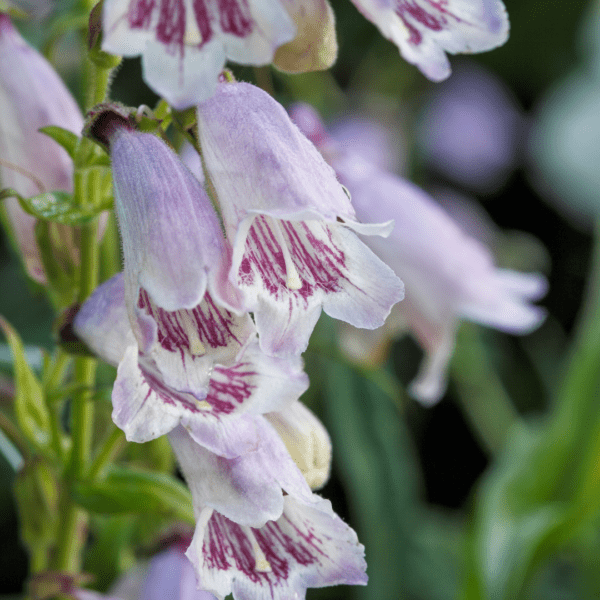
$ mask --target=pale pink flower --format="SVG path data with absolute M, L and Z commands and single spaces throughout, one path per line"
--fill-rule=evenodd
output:
M 383 36 L 395 43 L 404 59 L 415 65 L 431 80 L 439 81 L 449 77 L 451 70 L 447 54 L 483 52 L 504 44 L 508 37 L 509 26 L 505 8 L 501 0 L 352 0 L 361 13 L 378 27 Z
M 322 309 L 331 316 L 357 326 L 372 329 L 382 325 L 391 308 L 403 295 L 402 281 L 359 240 L 354 230 L 369 235 L 388 235 L 392 223 L 364 225 L 357 220 L 352 205 L 334 173 L 316 149 L 289 119 L 283 107 L 260 89 L 246 83 L 221 83 L 213 97 L 198 106 L 199 137 L 206 171 L 220 203 L 226 232 L 234 247 L 229 280 L 240 289 L 246 309 L 253 312 L 263 350 L 269 354 L 289 356 L 303 352 Z
M 424 403 L 438 401 L 445 389 L 445 372 L 454 348 L 456 330 L 461 319 L 467 319 L 514 334 L 526 334 L 542 322 L 546 311 L 529 303 L 545 294 L 547 286 L 544 276 L 497 268 L 489 248 L 463 232 L 459 226 L 434 200 L 412 183 L 383 170 L 352 151 L 351 145 L 341 146 L 328 136 L 318 116 L 310 106 L 297 105 L 291 115 L 319 146 L 350 193 L 358 217 L 367 220 L 395 219 L 395 228 L 388 239 L 370 238 L 364 241 L 403 278 L 406 288 L 406 299 L 395 307 L 383 330 L 374 332 L 375 340 L 352 334 L 355 358 L 361 350 L 366 355 L 393 333 L 408 329 L 413 333 L 426 352 L 420 373 L 411 386 L 412 393 Z
M 54 69 L 36 50 L 29 46 L 14 27 L 6 14 L 0 14 L 0 127 L 0 188 L 14 188 L 22 197 L 31 197 L 46 191 L 56 190 L 73 191 L 73 164 L 66 151 L 48 136 L 38 132 L 39 128 L 51 125 L 59 126 L 79 135 L 83 126 L 83 117 L 74 99 Z M 36 218 L 24 212 L 16 198 L 9 198 L 3 202 L 15 240 L 18 245 L 29 275 L 41 284 L 47 281 L 35 235 Z M 63 231 L 67 235 L 66 227 Z

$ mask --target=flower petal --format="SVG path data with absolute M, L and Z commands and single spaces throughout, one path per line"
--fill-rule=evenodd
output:
M 220 276 L 229 255 L 218 218 L 203 188 L 175 154 L 156 136 L 119 128 L 112 134 L 110 143 L 116 208 L 119 219 L 124 256 L 126 296 L 137 302 L 138 287 L 144 288 L 159 307 L 170 311 L 198 306 L 208 285 L 214 294 L 223 288 Z M 226 305 L 232 300 L 218 297 L 219 302 Z
M 116 366 L 123 357 L 128 346 L 134 345 L 136 341 L 129 322 L 125 302 L 125 297 L 123 273 L 119 273 L 98 287 L 84 303 L 75 318 L 73 324 L 75 332 L 87 345 L 91 349 L 104 360 Z
M 245 251 L 236 272 L 237 284 L 242 291 L 249 310 L 254 312 L 262 349 L 269 354 L 287 356 L 303 352 L 320 313 L 320 306 L 331 316 L 348 322 L 358 327 L 375 328 L 382 325 L 393 304 L 403 298 L 402 282 L 355 235 L 340 224 L 327 224 L 320 221 L 281 222 L 259 215 L 254 220 L 247 237 Z
M 221 598 L 232 592 L 237 600 L 247 600 L 253 598 L 284 600 L 292 598 L 304 598 L 308 587 L 321 587 L 340 584 L 366 584 L 364 549 L 358 542 L 355 532 L 332 511 L 330 502 L 313 495 L 312 502 L 302 502 L 291 496 L 285 496 L 283 514 L 278 520 L 269 522 L 259 529 L 244 527 L 214 511 L 206 523 L 198 522 L 193 540 L 187 552 L 205 588 Z
M 498 0 L 398 0 L 351 0 L 365 17 L 375 23 L 383 35 L 398 46 L 402 55 L 409 63 L 414 64 L 431 80 L 438 81 L 445 79 L 451 72 L 450 65 L 445 53 L 469 53 L 486 51 L 501 45 L 505 42 L 508 36 L 508 20 L 503 3 Z
M 137 346 L 129 346 L 120 365 L 112 396 L 113 404 L 113 420 L 125 433 L 128 440 L 139 442 L 147 441 L 168 432 L 180 423 L 186 428 L 197 443 L 222 456 L 233 458 L 252 449 L 257 443 L 257 432 L 252 418 L 243 414 L 247 412 L 254 414 L 280 409 L 297 399 L 308 387 L 307 377 L 302 371 L 302 363 L 299 358 L 292 361 L 266 357 L 258 351 L 255 342 L 237 363 L 229 367 L 216 365 L 214 369 L 206 397 L 201 400 L 188 393 L 178 391 L 166 385 L 156 367 L 150 360 L 138 356 Z
M 198 106 L 199 136 L 206 168 L 222 206 L 225 225 L 229 237 L 233 239 L 239 225 L 248 214 L 265 213 L 280 218 L 319 218 L 334 222 L 339 217 L 350 222 L 356 219 L 349 199 L 330 168 L 320 154 L 291 121 L 282 106 L 265 92 L 254 86 L 244 83 L 221 83 L 212 98 Z
M 259 65 L 271 63 L 276 48 L 294 38 L 296 27 L 279 0 L 195 0 L 191 3 L 184 0 L 162 0 L 158 1 L 136 0 L 106 0 L 103 13 L 104 35 L 102 48 L 108 52 L 129 56 L 142 55 L 144 81 L 176 108 L 184 109 L 210 97 L 214 91 L 219 75 L 227 59 L 244 64 Z
M 267 521 L 280 518 L 283 508 L 283 490 L 306 500 L 310 499 L 311 493 L 302 475 L 291 458 L 279 436 L 263 417 L 257 416 L 239 424 L 244 427 L 253 426 L 256 444 L 245 453 L 230 459 L 214 454 L 195 442 L 183 427 L 175 428 L 168 436 L 191 491 L 197 520 L 205 506 L 218 511 L 237 523 L 248 526 L 263 526 Z
M 189 393 L 202 400 L 206 395 L 210 376 L 215 364 L 232 364 L 249 339 L 255 332 L 255 328 L 248 314 L 238 317 L 224 308 L 217 305 L 210 294 L 206 292 L 199 305 L 190 310 L 167 311 L 157 306 L 145 290 L 141 289 L 134 313 L 138 324 L 140 352 L 149 360 L 153 361 L 166 385 L 179 391 Z

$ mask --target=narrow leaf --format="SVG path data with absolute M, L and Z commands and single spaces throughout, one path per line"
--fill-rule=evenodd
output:
M 35 445 L 41 448 L 46 448 L 50 440 L 50 417 L 43 397 L 42 386 L 27 362 L 24 346 L 18 334 L 7 321 L 0 317 L 0 324 L 12 352 L 14 359 L 15 385 L 15 412 L 20 428 L 28 439 Z

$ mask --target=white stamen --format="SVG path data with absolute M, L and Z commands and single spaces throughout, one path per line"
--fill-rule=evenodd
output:
M 284 258 L 286 268 L 287 280 L 286 284 L 289 290 L 299 290 L 302 286 L 302 282 L 292 259 L 282 231 L 278 222 L 273 219 L 271 221 L 272 229 L 281 248 Z
M 253 552 L 255 557 L 255 570 L 261 572 L 271 572 L 272 568 L 270 564 L 266 558 L 257 541 L 250 527 L 244 526 L 242 528 L 244 532 L 248 537 L 251 543 Z
M 209 410 L 212 408 L 210 404 L 205 400 L 196 400 L 196 406 L 201 410 Z
M 199 337 L 197 327 L 188 311 L 184 310 L 178 311 L 178 317 L 188 338 L 190 353 L 195 356 L 205 354 L 206 350 Z

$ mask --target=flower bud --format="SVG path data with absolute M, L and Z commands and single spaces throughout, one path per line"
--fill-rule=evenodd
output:
M 295 73 L 328 69 L 336 61 L 338 48 L 335 30 L 335 21 L 334 14 L 327 0 L 313 0 L 307 1 L 287 0 L 283 4 L 297 26 L 297 33 L 293 40 L 279 47 L 276 52 L 273 61 L 274 66 L 285 72 Z
M 329 478 L 331 464 L 332 450 L 330 438 L 323 424 L 305 405 L 298 401 L 284 410 L 270 413 L 265 416 L 276 430 L 284 442 L 286 447 L 307 481 L 312 490 L 322 488 Z

